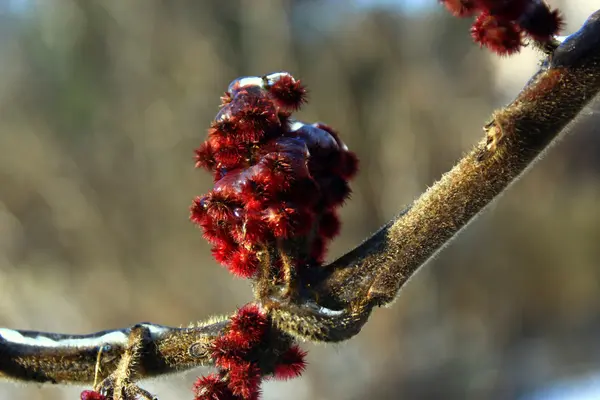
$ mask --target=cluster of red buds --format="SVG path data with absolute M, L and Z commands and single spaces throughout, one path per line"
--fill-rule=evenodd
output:
M 266 317 L 256 305 L 248 305 L 239 309 L 236 315 L 231 318 L 231 322 L 226 332 L 213 342 L 209 350 L 219 372 L 198 379 L 194 386 L 195 400 L 255 400 L 259 398 L 261 381 L 266 378 L 273 377 L 277 379 L 289 379 L 300 375 L 304 369 L 306 364 L 304 360 L 306 353 L 288 337 L 282 337 L 279 332 L 273 332 Z
M 331 128 L 323 124 L 307 124 L 291 119 L 292 112 L 298 110 L 305 101 L 306 89 L 288 73 L 280 72 L 260 77 L 246 77 L 233 80 L 222 99 L 222 106 L 209 130 L 208 138 L 196 151 L 196 166 L 205 168 L 213 173 L 215 183 L 212 191 L 205 196 L 196 198 L 191 208 L 191 220 L 203 228 L 205 237 L 212 245 L 213 257 L 238 277 L 266 279 L 267 275 L 275 282 L 280 281 L 288 273 L 283 266 L 300 269 L 305 266 L 314 266 L 322 263 L 328 241 L 338 234 L 340 226 L 337 209 L 350 194 L 348 182 L 357 172 L 357 158 L 343 143 Z M 261 271 L 259 265 L 266 266 L 267 271 Z
M 80 399 L 83 400 L 108 400 L 106 397 L 98 392 L 91 390 L 85 390 L 81 392 Z
M 208 353 L 217 368 L 217 372 L 199 378 L 194 385 L 195 400 L 258 400 L 260 396 L 260 385 L 263 380 L 271 378 L 285 380 L 299 376 L 304 371 L 306 364 L 305 360 L 306 352 L 301 349 L 290 336 L 276 330 L 271 326 L 265 313 L 255 304 L 249 304 L 237 310 L 236 314 L 230 318 L 230 322 L 224 332 L 208 346 L 199 350 Z M 81 400 L 110 400 L 104 395 L 94 390 L 86 390 L 81 393 Z
M 358 161 L 354 153 L 350 152 L 333 129 L 321 123 L 307 124 L 292 119 L 292 113 L 298 110 L 305 101 L 306 89 L 288 73 L 279 72 L 259 77 L 245 77 L 234 80 L 222 98 L 221 108 L 210 127 L 207 140 L 196 150 L 196 166 L 210 170 L 214 177 L 214 189 L 206 195 L 195 199 L 191 208 L 191 220 L 203 228 L 204 236 L 212 245 L 213 257 L 237 276 L 252 279 L 264 285 L 292 284 L 292 279 L 309 279 L 312 272 L 322 264 L 328 242 L 339 233 L 340 225 L 337 209 L 351 193 L 348 182 L 357 172 Z M 255 399 L 259 397 L 261 381 L 265 378 L 287 379 L 299 376 L 305 367 L 304 354 L 292 338 L 272 327 L 266 314 L 256 305 L 248 305 L 238 310 L 226 332 L 213 342 L 209 351 L 219 372 L 198 379 L 194 387 L 196 400 L 221 399 Z
M 562 26 L 562 18 L 557 10 L 551 10 L 543 0 L 440 0 L 453 15 L 460 17 L 478 15 L 471 29 L 471 34 L 475 41 L 481 45 L 500 55 L 508 55 L 518 52 L 524 44 L 523 37 L 528 37 L 539 43 L 547 43 L 559 32 Z

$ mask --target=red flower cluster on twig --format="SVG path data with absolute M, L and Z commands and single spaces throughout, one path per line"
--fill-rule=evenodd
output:
M 357 171 L 357 158 L 350 152 L 331 128 L 323 124 L 306 124 L 292 119 L 292 113 L 304 103 L 306 92 L 303 86 L 288 73 L 282 72 L 259 77 L 243 77 L 232 82 L 222 99 L 222 107 L 210 127 L 208 138 L 196 151 L 196 165 L 212 172 L 215 180 L 214 189 L 205 196 L 196 198 L 191 208 L 191 220 L 203 228 L 205 237 L 213 246 L 212 251 L 216 260 L 227 267 L 236 276 L 255 279 L 260 272 L 259 265 L 268 265 L 268 273 L 275 281 L 285 275 L 281 265 L 290 262 L 283 259 L 287 255 L 295 268 L 305 265 L 319 265 L 323 260 L 327 242 L 338 233 L 340 224 L 336 210 L 351 193 L 347 182 Z
M 83 400 L 108 400 L 105 396 L 95 391 L 91 390 L 85 390 L 81 392 L 80 399 Z
M 213 342 L 210 349 L 213 360 L 218 368 L 218 372 L 198 379 L 194 386 L 195 400 L 254 400 L 259 398 L 261 381 L 266 377 L 272 376 L 278 379 L 286 379 L 299 376 L 304 369 L 306 364 L 304 359 L 306 354 L 288 337 L 283 336 L 278 332 L 272 332 L 267 318 L 256 305 L 246 305 L 238 310 L 237 314 L 231 318 L 231 323 L 226 333 Z
M 214 189 L 193 202 L 190 219 L 203 228 L 205 238 L 211 243 L 213 256 L 236 276 L 252 278 L 267 291 L 280 284 L 291 297 L 298 279 L 310 279 L 314 268 L 322 264 L 328 242 L 339 233 L 340 225 L 337 209 L 350 194 L 349 181 L 357 172 L 358 160 L 347 148 L 333 129 L 321 123 L 307 124 L 292 119 L 292 113 L 298 110 L 305 101 L 306 91 L 299 81 L 285 71 L 258 77 L 246 77 L 233 80 L 221 101 L 221 108 L 210 127 L 207 140 L 196 150 L 196 166 L 209 170 L 214 176 Z M 287 379 L 299 376 L 305 368 L 305 353 L 291 336 L 273 326 L 266 311 L 254 303 L 239 309 L 223 333 L 214 339 L 207 349 L 218 371 L 198 379 L 194 386 L 195 400 L 254 400 L 259 398 L 261 381 L 268 378 Z M 107 400 L 96 392 L 86 391 L 81 394 L 82 400 Z M 263 294 L 259 291 L 256 298 L 260 301 Z
M 440 0 L 453 15 L 460 17 L 478 15 L 471 29 L 471 34 L 476 42 L 501 55 L 509 55 L 519 51 L 523 45 L 523 38 L 528 37 L 538 42 L 543 43 L 550 41 L 561 29 L 563 22 L 558 10 L 551 10 L 543 0 Z
M 280 72 L 258 77 L 245 77 L 234 80 L 223 97 L 221 107 L 209 130 L 208 138 L 196 151 L 196 166 L 212 171 L 215 183 L 213 190 L 204 196 L 196 198 L 191 208 L 191 220 L 203 228 L 205 238 L 211 243 L 214 258 L 237 276 L 254 279 L 268 285 L 284 283 L 292 286 L 294 277 L 310 274 L 311 268 L 322 264 L 328 241 L 339 233 L 340 225 L 337 209 L 351 193 L 348 182 L 356 173 L 358 164 L 356 156 L 348 150 L 335 131 L 322 123 L 306 124 L 292 119 L 292 113 L 298 110 L 305 101 L 306 89 L 288 73 Z M 273 327 L 268 318 L 256 305 L 248 305 L 238 310 L 226 332 L 213 342 L 210 351 L 218 372 L 199 378 L 194 387 L 197 399 L 255 399 L 259 397 L 261 381 L 266 377 L 287 379 L 299 376 L 305 367 L 305 355 L 292 338 Z

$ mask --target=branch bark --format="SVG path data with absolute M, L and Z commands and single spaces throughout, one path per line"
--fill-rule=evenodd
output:
M 388 304 L 395 299 L 401 287 L 432 257 L 539 158 L 564 129 L 600 91 L 600 11 L 596 11 L 585 23 L 581 29 L 566 40 L 550 55 L 512 103 L 494 113 L 491 122 L 485 126 L 486 137 L 450 171 L 424 193 L 408 208 L 360 245 L 326 267 L 327 275 L 317 282 L 305 282 L 306 302 L 289 304 L 279 299 L 273 301 L 273 318 L 282 330 L 310 340 L 337 341 L 346 339 L 359 332 L 374 307 Z M 302 319 L 311 319 L 311 324 L 302 323 Z

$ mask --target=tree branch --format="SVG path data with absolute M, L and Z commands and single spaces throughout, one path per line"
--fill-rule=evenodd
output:
M 11 380 L 32 381 L 42 383 L 69 383 L 90 384 L 96 380 L 105 379 L 116 369 L 122 354 L 126 351 L 130 335 L 137 328 L 144 328 L 148 333 L 148 339 L 142 344 L 146 347 L 137 361 L 140 373 L 139 379 L 171 373 L 206 365 L 212 365 L 212 360 L 207 350 L 208 346 L 221 335 L 230 322 L 223 318 L 187 328 L 175 328 L 150 324 L 139 324 L 133 327 L 121 330 L 99 332 L 91 335 L 70 335 L 46 333 L 30 331 L 15 331 L 4 328 L 0 329 L 0 377 Z
M 233 317 L 188 328 L 172 328 L 149 324 L 140 324 L 128 329 L 82 336 L 62 335 L 0 329 L 0 376 L 11 379 L 52 383 L 86 382 L 107 378 L 106 394 L 115 388 L 129 388 L 129 381 L 160 375 L 214 362 L 215 352 L 226 347 L 225 335 L 233 343 L 242 343 L 251 354 L 244 354 L 261 366 L 261 373 L 272 374 L 284 354 L 298 355 L 295 368 L 303 368 L 300 354 L 292 346 L 292 336 L 313 341 L 342 341 L 360 332 L 374 307 L 389 304 L 412 275 L 539 158 L 541 154 L 600 90 L 600 10 L 590 17 L 581 29 L 557 47 L 512 103 L 494 113 L 491 122 L 485 126 L 486 137 L 465 157 L 407 209 L 358 247 L 321 270 L 298 274 L 293 290 L 277 285 L 261 289 L 257 302 L 260 307 L 241 309 Z M 216 378 L 202 383 L 216 385 L 222 382 Z M 116 383 L 109 380 L 118 370 Z M 130 395 L 116 392 L 116 398 Z M 258 343 L 256 348 L 249 345 L 252 340 Z M 214 344 L 221 340 L 220 348 Z M 223 365 L 230 361 L 220 360 Z
M 388 304 L 395 299 L 400 288 L 433 256 L 540 157 L 540 155 L 600 90 L 600 10 L 589 17 L 578 32 L 567 38 L 542 64 L 540 69 L 525 86 L 512 103 L 494 113 L 491 122 L 485 126 L 486 137 L 450 171 L 424 193 L 408 208 L 356 248 L 325 267 L 328 275 L 317 282 L 304 282 L 308 301 L 291 305 L 280 299 L 273 300 L 273 318 L 281 329 L 309 340 L 337 341 L 346 339 L 359 332 L 374 307 Z M 303 319 L 312 319 L 310 324 L 301 323 Z

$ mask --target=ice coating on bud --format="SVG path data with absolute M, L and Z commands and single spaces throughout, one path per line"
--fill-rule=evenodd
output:
M 356 173 L 358 164 L 356 156 L 348 150 L 334 130 L 322 123 L 308 124 L 291 119 L 292 113 L 304 103 L 306 90 L 299 81 L 286 72 L 277 72 L 259 77 L 248 76 L 236 79 L 229 84 L 222 106 L 210 127 L 207 140 L 196 151 L 196 165 L 212 172 L 215 181 L 213 191 L 196 199 L 191 208 L 191 220 L 203 228 L 205 237 L 213 246 L 213 256 L 234 274 L 244 278 L 266 279 L 281 284 L 284 276 L 291 276 L 282 268 L 298 268 L 293 275 L 302 277 L 307 266 L 318 266 L 323 261 L 327 244 L 339 231 L 340 222 L 336 211 L 350 193 L 349 181 Z M 259 276 L 259 271 L 267 271 L 270 276 Z
M 304 101 L 305 91 L 304 87 L 287 72 L 275 72 L 261 77 L 253 76 L 240 77 L 232 81 L 229 85 L 226 93 L 228 99 L 235 98 L 241 91 L 255 88 L 265 90 L 272 95 L 275 105 L 283 110 L 290 109 L 297 110 Z
M 263 77 L 263 80 L 265 84 L 265 87 L 269 87 L 272 86 L 278 82 L 283 78 L 288 78 L 295 82 L 294 78 L 287 72 L 277 72 L 269 74 L 268 74 Z
M 251 76 L 241 77 L 234 80 L 229 84 L 227 91 L 231 97 L 235 97 L 239 91 L 247 88 L 252 87 L 264 88 L 264 81 L 261 77 Z
M 315 148 L 319 148 L 324 150 L 339 151 L 339 147 L 335 138 L 328 132 L 322 129 L 320 129 L 318 124 L 307 124 L 297 121 L 290 121 L 289 134 L 295 137 L 300 138 L 306 142 L 308 149 Z
M 214 121 L 217 122 L 228 120 L 231 118 L 231 108 L 229 104 L 227 104 L 221 108 L 215 117 Z

